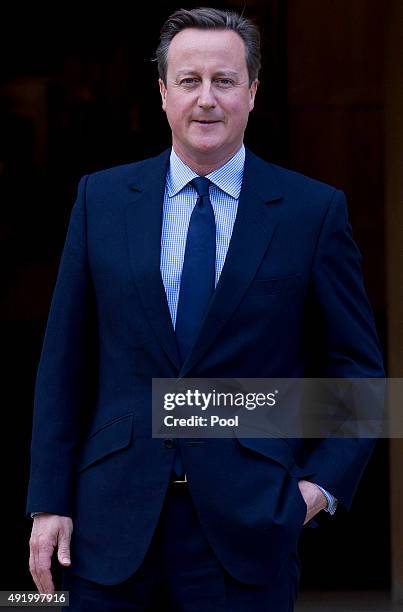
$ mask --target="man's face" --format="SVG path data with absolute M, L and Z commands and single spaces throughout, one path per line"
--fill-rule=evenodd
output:
M 184 161 L 209 164 L 218 163 L 230 158 L 241 146 L 250 111 L 253 109 L 257 83 L 256 79 L 249 88 L 249 79 L 245 56 L 245 45 L 238 33 L 228 30 L 203 30 L 188 28 L 178 33 L 171 41 L 168 52 L 167 85 L 159 81 L 163 109 L 166 113 L 172 131 L 173 145 L 176 152 Z

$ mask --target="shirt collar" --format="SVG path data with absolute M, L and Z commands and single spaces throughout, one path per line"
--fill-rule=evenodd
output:
M 243 143 L 240 148 L 231 159 L 227 161 L 224 165 L 205 176 L 213 183 L 213 184 L 232 197 L 238 199 L 240 194 L 243 176 L 245 157 L 245 148 Z M 170 163 L 167 175 L 167 190 L 170 197 L 174 196 L 190 182 L 194 178 L 198 176 L 194 171 L 181 160 L 172 148 L 170 156 Z

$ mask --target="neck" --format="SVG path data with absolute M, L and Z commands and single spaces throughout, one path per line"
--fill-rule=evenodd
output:
M 213 158 L 209 152 L 204 159 L 202 154 L 196 158 L 186 153 L 177 143 L 173 143 L 173 149 L 178 157 L 189 167 L 196 173 L 201 176 L 205 176 L 221 167 L 237 153 L 242 145 L 242 143 L 238 144 L 225 154 L 218 154 Z

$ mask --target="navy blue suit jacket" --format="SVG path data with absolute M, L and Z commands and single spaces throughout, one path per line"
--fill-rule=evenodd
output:
M 160 244 L 163 199 L 169 151 L 151 159 L 102 171 L 82 178 L 72 214 L 51 307 L 36 384 L 31 467 L 27 512 L 44 511 L 73 517 L 72 572 L 100 583 L 115 584 L 129 577 L 142 562 L 160 513 L 172 468 L 175 449 L 151 436 L 151 381 L 153 377 L 291 377 L 313 376 L 370 378 L 383 376 L 382 360 L 371 311 L 362 282 L 359 251 L 353 242 L 343 193 L 327 185 L 267 163 L 247 150 L 243 183 L 233 233 L 222 273 L 198 339 L 185 363 L 181 364 L 160 271 Z M 298 479 L 306 477 L 327 488 L 347 509 L 373 446 L 372 440 L 300 440 L 233 438 L 179 442 L 194 502 L 207 537 L 226 570 L 241 581 L 260 584 L 272 580 L 295 549 L 307 508 L 298 489 Z

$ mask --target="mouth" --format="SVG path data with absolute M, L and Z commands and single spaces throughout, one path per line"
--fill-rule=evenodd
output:
M 196 123 L 203 125 L 211 125 L 221 122 L 218 120 L 192 120 Z

